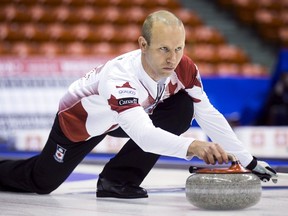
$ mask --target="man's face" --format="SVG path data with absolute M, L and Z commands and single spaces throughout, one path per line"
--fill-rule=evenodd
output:
M 151 78 L 157 81 L 163 78 L 170 76 L 177 66 L 182 58 L 185 44 L 185 31 L 183 26 L 175 25 L 167 25 L 159 22 L 154 24 L 152 30 L 152 34 L 151 41 L 150 45 L 146 45 L 145 47 L 141 47 L 142 51 L 142 63 L 145 70 Z

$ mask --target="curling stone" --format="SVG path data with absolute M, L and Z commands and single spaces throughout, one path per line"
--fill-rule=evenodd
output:
M 260 201 L 262 190 L 260 179 L 250 171 L 243 167 L 234 155 L 228 155 L 229 161 L 231 161 L 231 166 L 228 168 L 216 168 L 214 169 L 190 167 L 189 171 L 193 174 L 187 178 L 185 190 L 187 200 L 193 205 L 202 209 L 217 210 L 231 210 L 242 209 L 253 206 Z

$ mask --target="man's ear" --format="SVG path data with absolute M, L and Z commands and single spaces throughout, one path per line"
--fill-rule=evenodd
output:
M 143 36 L 140 36 L 138 39 L 138 43 L 140 48 L 142 51 L 142 52 L 146 50 L 147 46 L 147 42 Z

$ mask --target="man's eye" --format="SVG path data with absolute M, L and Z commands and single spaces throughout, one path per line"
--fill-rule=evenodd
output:
M 166 52 L 168 52 L 170 50 L 166 47 L 161 47 L 160 50 Z
M 176 47 L 176 51 L 181 51 L 182 49 L 182 47 L 178 47 L 177 49 Z

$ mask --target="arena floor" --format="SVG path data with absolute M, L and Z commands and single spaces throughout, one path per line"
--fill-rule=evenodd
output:
M 242 215 L 244 214 L 252 216 L 260 215 L 267 216 L 288 215 L 287 211 L 288 195 L 288 179 L 280 179 L 276 185 L 271 182 L 262 183 L 263 189 L 260 201 L 252 207 L 240 210 L 230 211 L 211 211 L 200 209 L 192 205 L 186 200 L 185 191 L 185 183 L 190 174 L 187 170 L 187 162 L 183 162 L 176 160 L 160 160 L 157 165 L 146 178 L 142 185 L 148 190 L 149 198 L 145 199 L 130 199 L 96 198 L 95 191 L 98 174 L 102 170 L 105 159 L 99 158 L 98 163 L 93 163 L 94 159 L 90 159 L 79 165 L 67 180 L 59 188 L 49 195 L 23 194 L 4 192 L 0 192 L 0 216 L 40 216 L 53 216 L 57 215 L 66 216 L 93 216 L 97 215 L 114 216 L 124 215 L 143 216 L 159 215 L 174 216 L 195 215 L 199 216 L 218 215 Z M 287 161 L 272 165 L 282 172 L 287 166 Z M 167 167 L 173 167 L 168 169 Z

